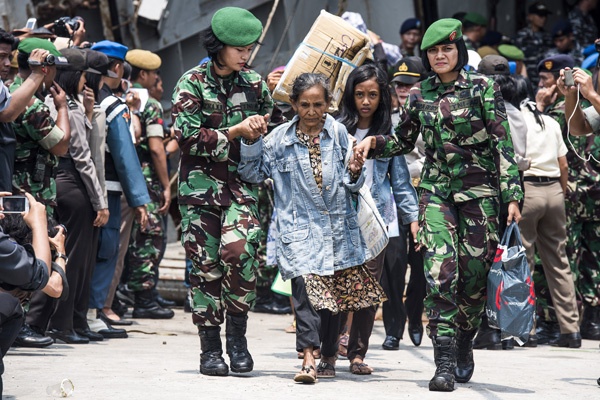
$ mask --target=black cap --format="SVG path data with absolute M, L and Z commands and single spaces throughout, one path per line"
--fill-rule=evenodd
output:
M 477 72 L 486 75 L 490 76 L 495 75 L 510 75 L 510 70 L 507 59 L 501 56 L 497 55 L 488 55 L 483 57 L 479 64 L 477 68 Z
M 407 84 L 413 84 L 425 78 L 427 74 L 420 57 L 409 56 L 401 59 L 395 64 L 393 71 L 393 77 L 391 82 L 397 82 Z
M 553 13 L 544 5 L 544 4 L 538 1 L 531 5 L 528 9 L 528 13 L 531 14 L 535 14 L 541 16 L 546 16 Z
M 102 75 L 114 78 L 118 78 L 118 75 L 109 69 L 110 61 L 107 55 L 98 51 L 93 50 L 89 49 L 85 49 L 86 57 L 88 64 L 96 70 Z
M 572 69 L 575 65 L 575 61 L 570 55 L 560 54 L 546 58 L 539 62 L 537 68 L 538 72 L 557 72 L 564 68 L 568 67 Z
M 410 18 L 405 20 L 402 24 L 400 29 L 400 33 L 401 35 L 405 33 L 410 30 L 416 29 L 420 30 L 422 29 L 422 25 L 421 21 L 417 18 Z
M 552 37 L 553 39 L 559 37 L 567 35 L 573 33 L 572 27 L 569 21 L 567 20 L 560 20 L 553 26 L 552 33 Z
M 85 57 L 85 53 L 81 49 L 77 48 L 68 48 L 61 51 L 62 56 L 68 61 L 68 65 L 56 63 L 57 69 L 69 71 L 81 71 L 93 73 L 98 73 L 100 72 L 90 67 L 87 62 Z

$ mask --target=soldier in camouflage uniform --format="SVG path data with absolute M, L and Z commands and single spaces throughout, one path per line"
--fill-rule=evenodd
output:
M 257 252 L 261 233 L 258 218 L 256 186 L 240 180 L 237 168 L 240 158 L 240 139 L 254 140 L 267 131 L 267 124 L 272 127 L 284 121 L 280 111 L 274 104 L 266 84 L 257 73 L 245 67 L 253 46 L 261 34 L 262 24 L 249 11 L 233 7 L 228 7 L 215 12 L 210 27 L 203 31 L 204 45 L 211 60 L 188 71 L 180 79 L 174 91 L 172 115 L 175 132 L 181 151 L 178 198 L 182 217 L 182 243 L 193 266 L 190 276 L 193 306 L 193 322 L 198 326 L 202 349 L 200 373 L 210 375 L 228 375 L 229 368 L 222 357 L 220 326 L 226 318 L 227 351 L 233 372 L 250 372 L 253 368 L 253 361 L 247 349 L 245 334 L 247 322 L 247 314 L 255 299 L 256 271 L 258 264 Z
M 30 104 L 17 118 L 12 124 L 17 138 L 13 183 L 14 193 L 29 192 L 40 202 L 46 205 L 48 215 L 53 217 L 56 204 L 55 168 L 58 163 L 58 156 L 65 154 L 68 149 L 70 138 L 70 129 L 67 110 L 66 94 L 57 85 L 52 87 L 56 71 L 55 65 L 43 65 L 46 75 Z M 18 56 L 19 72 L 10 88 L 11 93 L 17 91 L 27 78 L 31 72 L 27 61 L 30 53 L 36 48 L 44 49 L 56 57 L 61 56 L 52 43 L 42 39 L 30 38 L 20 42 Z M 49 108 L 44 103 L 44 99 L 47 94 L 52 94 L 58 114 L 56 121 L 51 117 Z
M 574 60 L 576 65 L 581 65 L 584 58 L 583 53 L 583 49 L 579 43 L 575 39 L 571 25 L 568 21 L 558 21 L 554 26 L 551 34 L 554 46 L 544 54 L 544 58 L 548 58 L 553 56 L 562 54 L 571 56 Z
M 539 78 L 537 68 L 539 62 L 543 57 L 546 51 L 553 47 L 552 39 L 549 33 L 544 30 L 544 26 L 548 15 L 552 13 L 544 4 L 537 2 L 529 7 L 527 16 L 528 22 L 528 26 L 518 31 L 515 40 L 515 45 L 522 50 L 525 55 L 523 61 L 527 70 L 527 75 L 534 86 L 537 86 Z
M 426 157 L 420 184 L 420 227 L 419 242 L 423 249 L 427 289 L 425 305 L 429 319 L 427 330 L 433 341 L 436 372 L 428 388 L 433 391 L 450 391 L 454 389 L 455 376 L 458 382 L 468 382 L 474 370 L 472 342 L 480 323 L 486 300 L 487 275 L 494 256 L 498 240 L 498 218 L 500 197 L 508 206 L 508 222 L 521 219 L 517 202 L 523 197 L 503 100 L 498 86 L 488 77 L 467 72 L 463 69 L 468 59 L 467 50 L 460 34 L 460 21 L 453 19 L 442 19 L 433 23 L 424 35 L 422 46 L 424 67 L 437 73 L 412 87 L 401 122 L 394 135 L 387 137 L 366 138 L 357 148 L 357 157 L 373 148 L 371 156 L 387 157 L 411 151 L 420 132 L 425 142 Z
M 161 307 L 156 301 L 153 294 L 159 264 L 166 247 L 166 235 L 162 216 L 168 212 L 171 197 L 164 145 L 163 116 L 162 106 L 156 99 L 149 97 L 144 108 L 139 115 L 142 129 L 140 141 L 137 147 L 138 156 L 151 200 L 147 205 L 148 222 L 145 227 L 134 221 L 132 229 L 127 258 L 130 271 L 128 286 L 135 293 L 135 301 L 132 318 L 168 319 L 174 317 L 174 311 Z M 134 88 L 151 90 L 156 84 L 161 60 L 159 56 L 149 51 L 136 49 L 127 52 L 126 59 L 132 66 L 132 79 Z
M 600 211 L 600 167 L 598 161 L 600 157 L 600 116 L 596 110 L 598 106 L 598 95 L 592 83 L 591 77 L 581 70 L 575 69 L 573 73 L 575 84 L 580 87 L 565 88 L 562 77 L 557 80 L 557 87 L 565 96 L 565 113 L 572 116 L 570 123 L 570 134 L 575 135 L 585 135 L 592 132 L 596 135 L 575 138 L 570 136 L 578 155 L 585 158 L 580 167 L 576 187 L 572 187 L 567 204 L 575 215 L 571 222 L 567 247 L 573 260 L 572 267 L 576 268 L 577 288 L 583 299 L 584 309 L 580 330 L 584 339 L 600 340 Z M 578 89 L 581 90 L 581 95 L 590 100 L 591 106 L 576 106 Z
M 38 86 L 34 96 L 27 107 L 13 122 L 13 127 L 16 137 L 15 167 L 13 177 L 14 194 L 28 192 L 46 206 L 47 215 L 53 216 L 56 205 L 56 186 L 55 179 L 58 156 L 65 155 L 69 148 L 70 132 L 66 94 L 58 85 L 52 86 L 56 71 L 56 65 L 43 65 L 38 67 L 45 76 Z M 43 336 L 54 308 L 54 302 L 41 292 L 35 292 L 32 297 L 25 323 L 18 337 L 18 342 L 22 344 L 39 343 L 48 339 Z M 47 53 L 57 57 L 58 62 L 63 62 L 58 51 L 50 41 L 36 38 L 30 38 L 20 41 L 18 57 L 19 72 L 10 88 L 13 94 L 23 86 L 27 85 L 32 71 L 28 63 L 29 55 L 36 49 L 44 49 Z M 44 97 L 51 92 L 58 114 L 55 121 L 51 116 L 50 110 L 44 102 Z
M 572 27 L 576 42 L 583 48 L 584 48 L 593 43 L 598 37 L 598 29 L 595 21 L 591 14 L 591 12 L 597 7 L 597 0 L 579 0 L 574 8 L 569 12 L 568 17 L 570 23 Z

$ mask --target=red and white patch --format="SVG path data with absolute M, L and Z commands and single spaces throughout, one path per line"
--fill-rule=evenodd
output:
M 452 31 L 449 36 L 449 40 L 452 41 L 454 41 L 456 37 L 457 34 L 456 31 Z

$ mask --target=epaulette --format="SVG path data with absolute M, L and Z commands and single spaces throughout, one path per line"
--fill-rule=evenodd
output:
M 67 104 L 69 108 L 69 109 L 74 110 L 78 109 L 78 106 L 74 99 L 70 98 L 67 98 Z

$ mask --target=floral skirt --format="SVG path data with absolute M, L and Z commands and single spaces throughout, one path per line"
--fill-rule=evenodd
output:
M 334 313 L 343 312 L 352 312 L 379 304 L 387 300 L 386 296 L 382 287 L 371 274 L 365 264 L 338 271 L 333 276 L 321 276 L 313 274 L 309 274 L 304 276 L 305 285 L 309 300 L 315 310 L 328 309 Z

